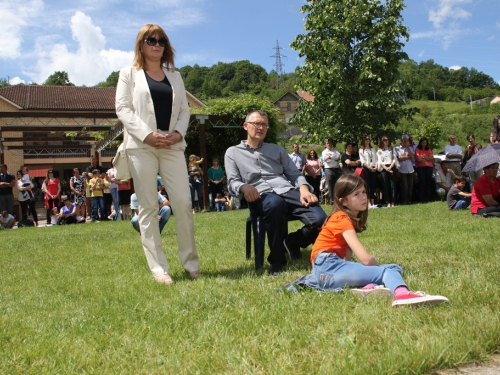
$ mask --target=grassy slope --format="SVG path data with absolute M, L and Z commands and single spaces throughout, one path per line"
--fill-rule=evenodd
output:
M 175 226 L 169 222 L 162 236 L 176 285 L 168 287 L 154 283 L 148 271 L 138 236 L 126 222 L 109 222 L 76 226 L 20 229 L 0 232 L 2 246 L 0 262 L 2 285 L 0 292 L 0 373 L 89 373 L 228 374 L 307 373 L 369 374 L 388 373 L 426 373 L 431 370 L 483 359 L 500 347 L 499 297 L 500 277 L 497 233 L 499 220 L 472 217 L 469 212 L 449 212 L 443 202 L 370 211 L 369 229 L 360 235 L 363 242 L 382 263 L 399 263 L 405 271 L 405 279 L 412 289 L 448 296 L 452 305 L 429 308 L 392 308 L 389 300 L 360 301 L 351 294 L 321 294 L 307 291 L 296 295 L 274 290 L 310 271 L 307 259 L 290 264 L 289 271 L 276 278 L 253 270 L 253 262 L 244 258 L 244 226 L 247 210 L 195 215 L 196 237 L 203 273 L 199 281 L 191 281 L 181 268 L 176 251 Z

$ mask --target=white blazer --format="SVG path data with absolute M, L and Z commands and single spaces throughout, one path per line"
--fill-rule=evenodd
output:
M 150 133 L 158 131 L 156 121 L 153 103 L 144 70 L 133 67 L 127 67 L 120 70 L 116 93 L 116 110 L 117 116 L 122 123 L 128 136 L 124 137 L 126 149 L 149 148 L 150 146 L 143 142 Z M 163 67 L 164 72 L 171 85 L 173 93 L 172 113 L 170 123 L 170 132 L 177 131 L 183 136 L 182 141 L 172 146 L 172 149 L 184 151 L 186 147 L 185 136 L 189 124 L 190 112 L 187 100 L 183 81 L 179 72 L 175 71 L 171 71 Z

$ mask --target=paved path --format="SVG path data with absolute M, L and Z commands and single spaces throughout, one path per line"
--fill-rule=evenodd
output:
M 467 365 L 463 367 L 456 369 L 451 369 L 443 370 L 430 373 L 433 375 L 500 375 L 500 355 L 495 355 L 491 360 L 483 363 Z

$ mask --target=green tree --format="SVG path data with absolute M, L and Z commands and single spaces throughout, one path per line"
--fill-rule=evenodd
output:
M 408 30 L 402 23 L 401 13 L 404 6 L 403 0 L 389 0 L 382 3 L 378 0 L 307 0 L 307 4 L 301 7 L 301 12 L 306 13 L 305 29 L 307 33 L 298 35 L 291 45 L 305 60 L 302 67 L 297 68 L 297 89 L 308 91 L 316 98 L 312 102 L 300 101 L 294 120 L 306 130 L 317 140 L 330 136 L 336 141 L 346 141 L 352 139 L 359 139 L 364 134 L 379 134 L 389 127 L 398 123 L 403 118 L 412 116 L 414 109 L 405 107 L 399 70 L 400 61 L 407 60 L 408 56 L 402 51 L 404 39 L 408 40 Z
M 43 85 L 52 86 L 74 86 L 74 84 L 70 82 L 69 77 L 67 72 L 63 71 L 57 71 L 50 75 L 47 79 L 43 84 Z
M 266 142 L 277 142 L 277 135 L 282 128 L 282 124 L 279 120 L 279 110 L 275 107 L 270 99 L 266 97 L 257 96 L 252 94 L 241 94 L 226 98 L 212 99 L 207 102 L 207 107 L 193 111 L 199 114 L 224 115 L 230 115 L 234 127 L 228 128 L 223 128 L 217 127 L 212 124 L 206 125 L 205 135 L 206 149 L 208 158 L 218 157 L 221 163 L 223 163 L 225 151 L 231 146 L 240 143 L 242 139 L 246 139 L 246 133 L 242 126 L 247 113 L 253 110 L 258 109 L 265 111 L 268 114 L 270 127 L 266 136 Z M 194 153 L 199 155 L 199 130 L 198 126 L 190 126 L 186 135 L 186 140 L 188 147 L 186 154 Z
M 429 141 L 429 145 L 431 149 L 437 149 L 440 144 L 440 139 L 442 132 L 442 128 L 441 123 L 431 120 L 426 120 L 420 127 L 416 133 L 417 135 L 416 139 L 421 139 L 419 138 L 426 137 Z
M 119 71 L 114 71 L 109 75 L 105 81 L 101 82 L 96 85 L 98 87 L 116 87 L 119 77 Z
M 10 84 L 7 79 L 3 78 L 1 78 L 0 81 L 0 87 L 10 86 Z

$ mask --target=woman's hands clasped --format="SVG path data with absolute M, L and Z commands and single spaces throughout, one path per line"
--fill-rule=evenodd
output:
M 170 149 L 172 145 L 181 141 L 182 137 L 180 133 L 175 132 L 166 134 L 162 134 L 154 132 L 152 132 L 144 139 L 144 143 L 145 143 L 157 149 Z

